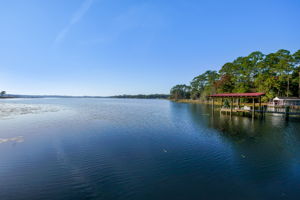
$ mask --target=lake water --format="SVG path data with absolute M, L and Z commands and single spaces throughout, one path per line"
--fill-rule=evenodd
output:
M 163 100 L 105 99 L 56 99 L 32 99 L 0 100 L 0 108 L 5 109 L 0 117 L 0 200 L 21 199 L 106 199 L 149 199 L 162 200 L 173 199 L 300 199 L 300 121 L 296 119 L 285 120 L 280 116 L 268 116 L 262 120 L 243 117 L 220 115 L 217 111 L 213 116 L 209 106 L 190 104 L 181 104 Z

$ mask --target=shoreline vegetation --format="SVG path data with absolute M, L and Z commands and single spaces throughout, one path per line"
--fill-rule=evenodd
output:
M 16 98 L 12 96 L 6 97 L 1 97 L 0 95 L 0 99 L 7 99 Z
M 123 94 L 125 95 L 120 95 L 108 97 L 111 98 L 126 98 L 141 99 L 169 99 L 170 95 L 166 94 L 152 94 L 146 95 L 142 94 L 134 95 L 127 95 Z
M 176 99 L 171 99 L 171 101 L 173 101 L 177 103 L 186 103 L 199 104 L 203 104 L 212 105 L 212 102 L 208 100 L 204 101 L 199 100 L 187 99 L 182 99 L 174 100 Z M 214 101 L 214 105 L 217 106 L 223 106 L 223 104 L 222 103 L 218 101 Z M 243 102 L 245 103 L 241 103 L 245 106 L 251 106 L 253 105 L 252 101 L 251 103 Z M 267 105 L 269 104 L 265 102 L 266 103 L 261 103 L 262 106 Z M 234 102 L 233 105 L 236 106 L 239 104 L 236 102 Z M 257 102 L 256 104 L 258 104 Z
M 248 56 L 235 58 L 235 60 L 224 64 L 219 71 L 215 71 L 209 70 L 193 78 L 189 85 L 183 84 L 178 84 L 171 88 L 170 93 L 170 99 L 178 102 L 193 103 L 203 103 L 208 100 L 207 96 L 218 93 L 235 93 L 258 92 L 263 92 L 267 95 L 261 98 L 263 103 L 268 102 L 277 96 L 293 97 L 300 97 L 300 49 L 292 54 L 289 50 L 281 49 L 274 53 L 266 54 L 266 55 L 259 51 L 252 52 Z

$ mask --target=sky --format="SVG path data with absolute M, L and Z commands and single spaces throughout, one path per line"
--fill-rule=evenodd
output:
M 293 53 L 300 48 L 300 0 L 140 0 L 0 0 L 0 90 L 4 90 L 11 94 L 88 95 L 108 96 L 112 95 L 129 94 L 169 93 L 170 88 L 177 84 L 189 84 L 192 78 L 208 70 L 219 70 L 224 63 L 232 61 L 239 56 L 245 56 L 254 51 L 261 51 L 266 54 L 282 49 L 287 49 Z

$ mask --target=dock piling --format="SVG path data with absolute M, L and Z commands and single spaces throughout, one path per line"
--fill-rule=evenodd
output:
M 255 98 L 251 98 L 253 99 L 253 103 L 252 116 L 254 119 L 255 109 Z
M 285 109 L 285 118 L 288 119 L 289 117 L 290 106 L 286 106 Z

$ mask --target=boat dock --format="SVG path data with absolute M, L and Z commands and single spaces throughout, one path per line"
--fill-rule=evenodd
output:
M 272 111 L 267 109 L 267 106 L 262 106 L 261 101 L 261 97 L 265 95 L 265 93 L 222 93 L 224 94 L 219 94 L 209 95 L 208 97 L 212 99 L 212 106 L 213 112 L 215 109 L 215 100 L 217 99 L 221 99 L 221 104 L 222 106 L 225 99 L 229 100 L 228 106 L 226 107 L 221 107 L 220 109 L 220 113 L 225 113 L 230 115 L 230 116 L 234 113 L 236 114 L 241 113 L 243 114 L 248 113 L 252 115 L 253 118 L 257 112 L 261 115 L 263 115 L 266 113 L 281 114 L 285 116 L 287 118 L 291 115 L 293 115 L 300 116 L 300 112 L 290 112 L 290 107 L 288 106 L 284 107 L 283 109 L 279 110 L 276 109 Z M 241 106 L 241 99 L 252 99 L 252 105 L 250 106 Z M 237 106 L 234 106 L 234 101 L 236 102 Z

